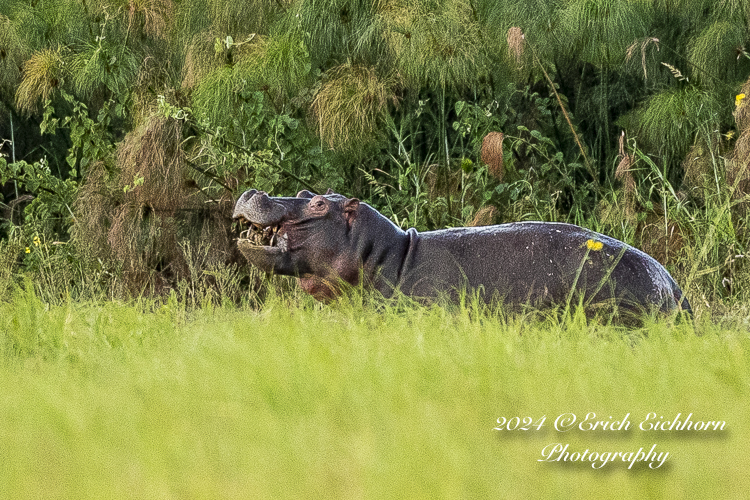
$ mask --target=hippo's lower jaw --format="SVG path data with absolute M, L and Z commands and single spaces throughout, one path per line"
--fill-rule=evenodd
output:
M 288 235 L 283 229 L 281 224 L 263 227 L 262 225 L 255 223 L 250 223 L 250 227 L 240 233 L 238 240 L 248 242 L 249 245 L 257 247 L 263 247 L 268 249 L 277 248 L 282 251 L 287 251 Z
M 238 239 L 238 248 L 240 251 L 250 263 L 267 273 L 274 273 L 280 265 L 280 263 L 289 266 L 288 262 L 290 257 L 290 252 L 277 246 L 274 247 L 262 245 L 258 245 L 247 239 Z

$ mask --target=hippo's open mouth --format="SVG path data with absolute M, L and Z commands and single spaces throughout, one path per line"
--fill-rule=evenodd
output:
M 252 246 L 265 247 L 277 247 L 283 251 L 287 250 L 288 235 L 280 223 L 278 224 L 264 227 L 260 224 L 251 222 L 241 216 L 241 221 L 247 223 L 250 227 L 244 231 L 240 232 L 239 239 L 249 241 Z

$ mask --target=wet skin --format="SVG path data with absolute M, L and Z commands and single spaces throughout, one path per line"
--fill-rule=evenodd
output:
M 574 225 L 560 223 L 522 222 L 480 227 L 446 229 L 421 233 L 412 228 L 405 232 L 366 203 L 331 192 L 321 196 L 303 190 L 295 197 L 269 197 L 266 193 L 251 190 L 244 193 L 235 205 L 234 217 L 251 225 L 238 240 L 239 248 L 250 263 L 267 272 L 298 277 L 302 288 L 320 300 L 330 300 L 341 293 L 341 283 L 359 285 L 361 281 L 390 298 L 396 288 L 407 295 L 428 300 L 444 296 L 456 300 L 462 291 L 478 293 L 485 302 L 499 301 L 510 307 L 526 304 L 540 307 L 582 303 L 594 307 L 603 305 L 633 312 L 691 310 L 682 292 L 665 268 L 650 256 L 617 240 Z

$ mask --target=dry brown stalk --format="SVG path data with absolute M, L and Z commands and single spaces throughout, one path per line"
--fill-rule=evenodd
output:
M 508 50 L 510 54 L 515 60 L 517 64 L 521 64 L 525 43 L 525 38 L 520 27 L 511 27 L 508 31 L 507 36 Z
M 504 134 L 500 132 L 490 132 L 484 137 L 481 148 L 481 161 L 488 165 L 491 174 L 501 182 L 504 175 L 504 168 L 503 149 L 502 145 L 504 138 Z
M 727 160 L 727 167 L 726 171 L 727 185 L 730 187 L 732 200 L 736 202 L 734 208 L 738 215 L 745 215 L 750 209 L 750 203 L 747 198 L 750 194 L 750 129 L 745 129 L 737 140 L 734 150 Z
M 734 115 L 738 130 L 743 131 L 750 129 L 750 77 L 745 83 L 744 83 L 736 100 L 737 104 L 734 111 Z M 743 95 L 746 97 L 738 98 Z
M 659 51 L 659 45 L 660 39 L 652 37 L 648 37 L 643 40 L 639 42 L 638 40 L 634 41 L 628 48 L 626 52 L 626 61 L 630 61 L 635 52 L 636 48 L 640 47 L 642 68 L 644 73 L 644 77 L 647 81 L 646 50 L 649 44 L 653 43 L 656 47 L 657 51 Z
M 166 38 L 168 31 L 168 21 L 174 14 L 174 4 L 173 0 L 128 0 L 128 31 L 131 31 L 134 25 L 142 25 L 145 32 L 151 36 L 161 38 Z
M 118 200 L 113 196 L 108 185 L 109 175 L 104 162 L 96 162 L 88 169 L 86 180 L 79 189 L 78 194 L 72 208 L 75 216 L 74 223 L 71 230 L 72 239 L 83 255 L 92 260 L 98 259 L 105 260 L 111 256 L 111 249 L 108 243 L 106 229 L 110 226 L 115 205 Z
M 478 210 L 471 222 L 469 222 L 468 226 L 475 227 L 482 226 L 486 226 L 494 224 L 498 211 L 495 206 L 488 206 Z
M 741 89 L 736 101 L 737 103 L 734 114 L 739 136 L 736 141 L 732 152 L 727 159 L 726 166 L 726 181 L 731 190 L 731 198 L 735 201 L 734 212 L 741 216 L 745 215 L 750 209 L 750 170 L 750 104 L 748 103 L 750 94 L 750 79 L 748 79 Z M 743 93 L 746 97 L 740 98 Z

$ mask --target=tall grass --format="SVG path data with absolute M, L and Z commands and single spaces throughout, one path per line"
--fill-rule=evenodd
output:
M 660 498 L 666 495 L 696 498 L 740 498 L 750 486 L 746 448 L 750 426 L 750 336 L 743 318 L 724 324 L 699 323 L 700 336 L 687 324 L 652 323 L 637 331 L 588 324 L 580 315 L 569 319 L 516 317 L 479 310 L 470 304 L 455 309 L 375 304 L 353 298 L 330 308 L 278 294 L 270 296 L 259 309 L 225 307 L 188 310 L 174 297 L 164 302 L 44 304 L 30 291 L 17 293 L 12 302 L 0 304 L 0 448 L 3 456 L 0 497 L 19 498 L 592 498 L 611 490 L 620 498 Z M 595 471 L 589 464 L 541 463 L 541 449 L 553 442 L 569 443 L 572 450 L 633 451 L 653 445 L 671 454 L 663 468 L 629 470 L 620 462 Z M 557 415 L 569 412 L 619 419 L 629 413 L 635 429 L 628 432 L 555 432 L 551 426 Z M 694 420 L 726 420 L 725 432 L 643 432 L 636 428 L 650 411 L 666 418 L 694 413 Z M 499 417 L 548 417 L 541 431 L 494 432 Z

